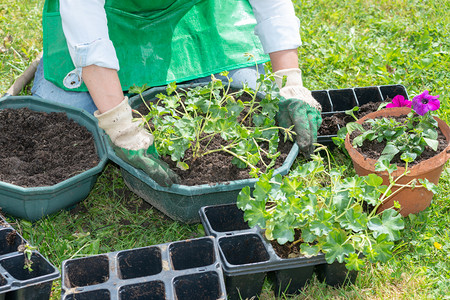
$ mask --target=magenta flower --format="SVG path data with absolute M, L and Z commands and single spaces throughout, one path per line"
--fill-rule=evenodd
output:
M 430 95 L 427 89 L 422 94 L 415 96 L 412 101 L 414 111 L 418 114 L 422 116 L 426 114 L 429 111 L 433 111 L 438 110 L 440 106 L 439 95 L 435 96 Z
M 400 107 L 411 107 L 412 103 L 412 102 L 406 99 L 401 95 L 396 95 L 392 100 L 392 102 L 386 105 L 387 108 Z

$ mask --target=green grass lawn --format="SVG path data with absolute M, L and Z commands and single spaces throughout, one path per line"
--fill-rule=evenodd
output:
M 301 20 L 301 31 L 303 46 L 299 49 L 300 67 L 303 71 L 304 84 L 312 90 L 395 84 L 403 84 L 411 97 L 427 88 L 431 94 L 439 94 L 441 102 L 440 117 L 449 122 L 450 50 L 450 0 L 421 1 L 387 0 L 344 1 L 340 0 L 316 1 L 294 1 L 297 13 Z M 73 258 L 202 236 L 204 232 L 201 225 L 185 225 L 172 221 L 154 209 L 128 190 L 121 177 L 119 168 L 110 162 L 99 178 L 88 198 L 69 211 L 62 211 L 32 224 L 26 221 L 9 217 L 8 221 L 33 245 L 56 266 L 60 267 L 63 260 Z M 313 279 L 297 299 L 450 299 L 450 169 L 446 168 L 431 207 L 422 213 L 406 218 L 407 227 L 405 237 L 397 246 L 395 257 L 385 264 L 369 264 L 361 271 L 355 284 L 338 289 L 331 288 Z M 42 49 L 41 16 L 43 1 L 33 0 L 0 0 L 0 95 L 4 93 Z M 270 290 L 270 283 L 265 283 L 262 299 L 274 299 Z M 60 281 L 55 281 L 52 299 L 60 299 Z M 435 242 L 442 244 L 441 250 L 435 247 Z M 29 87 L 22 93 L 29 94 Z

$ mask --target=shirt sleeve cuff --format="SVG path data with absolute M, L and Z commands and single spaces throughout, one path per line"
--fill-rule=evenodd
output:
M 91 65 L 96 65 L 102 67 L 119 70 L 119 64 L 113 44 L 109 39 L 104 39 L 100 38 L 90 43 L 80 44 L 74 46 L 73 48 L 69 47 L 69 51 L 73 62 L 76 68 L 67 74 L 63 81 L 64 86 L 70 89 L 77 88 L 82 85 L 82 68 Z
M 255 33 L 261 41 L 265 53 L 269 53 L 278 51 L 298 48 L 301 44 L 301 40 L 299 31 L 300 25 L 299 19 L 295 16 L 284 16 L 282 17 L 273 17 L 265 20 L 259 23 L 255 26 Z
M 70 53 L 74 64 L 76 68 L 79 68 L 91 65 L 96 65 L 102 67 L 119 70 L 119 63 L 116 54 L 115 49 L 112 43 L 109 39 L 101 38 L 89 43 L 75 45 L 71 50 L 69 46 Z

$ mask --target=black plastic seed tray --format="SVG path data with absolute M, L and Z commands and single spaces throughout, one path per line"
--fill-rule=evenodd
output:
M 372 102 L 379 102 L 384 101 L 388 98 L 391 99 L 397 95 L 401 95 L 408 99 L 407 91 L 403 85 L 395 84 L 397 85 L 388 85 L 337 89 L 311 91 L 313 96 L 322 106 L 322 117 L 324 121 L 334 115 L 341 114 L 343 115 L 345 111 L 351 109 L 356 106 L 360 107 L 365 104 Z M 321 134 L 320 129 L 317 141 L 321 144 L 328 145 L 333 145 L 332 138 L 336 136 L 337 132 L 341 127 L 338 123 L 333 130 L 333 133 Z
M 229 299 L 244 299 L 259 295 L 261 291 L 266 276 L 274 282 L 276 295 L 297 293 L 316 272 L 319 279 L 331 285 L 336 286 L 342 285 L 349 280 L 354 283 L 357 273 L 351 273 L 347 279 L 347 270 L 344 264 L 335 263 L 330 265 L 326 263 L 323 253 L 313 257 L 301 257 L 286 259 L 279 257 L 270 243 L 265 239 L 262 231 L 258 228 L 250 228 L 243 218 L 243 212 L 234 204 L 219 205 L 202 207 L 199 212 L 206 234 L 216 237 L 225 277 L 225 282 Z
M 25 261 L 25 257 L 24 253 L 18 251 L 18 247 L 27 243 L 23 237 L 0 216 L 0 299 L 29 300 L 44 300 L 49 299 L 53 280 L 57 279 L 60 275 L 58 269 L 51 264 L 37 251 L 33 251 L 31 257 L 31 271 L 24 267 Z
M 173 299 L 183 300 L 188 299 L 198 300 L 203 299 L 227 299 L 221 264 L 218 258 L 218 251 L 213 237 L 203 237 L 203 238 L 180 241 L 134 249 L 121 251 L 64 261 L 62 265 L 62 300 L 86 300 L 90 299 L 103 300 L 117 299 L 124 300 Z

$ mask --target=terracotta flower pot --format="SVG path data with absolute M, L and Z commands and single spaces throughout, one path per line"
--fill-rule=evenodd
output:
M 422 211 L 430 205 L 434 193 L 427 190 L 419 184 L 414 189 L 410 188 L 406 188 L 396 194 L 380 206 L 379 211 L 393 207 L 394 201 L 398 201 L 401 206 L 400 213 L 404 216 Z M 398 181 L 399 184 L 405 184 L 414 179 L 427 179 L 432 183 L 437 184 L 445 163 L 450 157 L 450 144 L 444 150 L 433 157 L 408 168 L 410 173 Z M 355 170 L 358 175 L 362 176 L 374 173 L 383 178 L 383 184 L 388 184 L 388 176 L 387 172 L 379 172 L 375 171 L 375 165 L 377 160 L 366 158 L 355 148 L 351 145 L 348 133 L 345 140 L 345 146 L 349 154 L 352 159 Z M 401 108 L 388 108 L 368 114 L 356 122 L 362 124 L 365 120 L 380 117 L 400 116 L 408 114 L 412 109 L 404 107 Z M 448 141 L 450 141 L 450 129 L 448 125 L 440 119 L 435 117 L 442 132 Z M 396 178 L 405 172 L 404 167 L 397 167 L 397 170 L 392 174 Z

